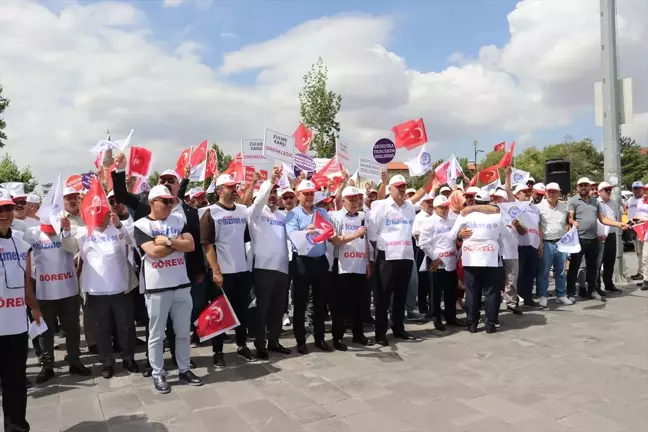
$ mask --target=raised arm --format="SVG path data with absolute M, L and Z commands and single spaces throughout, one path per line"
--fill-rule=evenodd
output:
M 124 154 L 120 154 L 116 159 L 117 164 L 115 171 L 112 172 L 113 188 L 114 195 L 117 201 L 123 204 L 127 207 L 133 210 L 137 209 L 141 199 L 136 195 L 127 191 L 125 167 L 127 162 Z

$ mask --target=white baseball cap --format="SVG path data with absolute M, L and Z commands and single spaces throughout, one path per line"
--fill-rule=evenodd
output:
M 229 174 L 223 174 L 219 175 L 216 181 L 216 187 L 223 186 L 235 186 L 238 182 L 235 181 L 233 177 Z
M 343 189 L 342 193 L 342 197 L 359 196 L 364 194 L 357 188 L 353 186 L 348 186 Z
M 442 186 L 439 192 L 440 193 L 442 193 L 446 191 L 451 192 L 452 192 L 452 189 L 451 188 L 447 186 Z
M 412 193 L 416 193 L 416 189 L 412 188 L 408 188 L 405 193 L 407 194 Z
M 559 191 L 561 190 L 559 185 L 555 182 L 550 182 L 552 183 L 547 184 L 545 188 L 545 191 Z
M 481 189 L 480 190 L 475 196 L 475 201 L 477 202 L 481 202 L 486 203 L 490 202 L 490 196 L 489 192 Z
M 470 186 L 464 193 L 464 195 L 476 195 L 481 189 L 475 186 Z
M 297 192 L 313 192 L 317 191 L 317 189 L 315 185 L 312 181 L 308 180 L 303 180 L 305 181 L 300 182 L 297 188 Z
M 34 194 L 28 194 L 27 197 L 27 202 L 30 203 L 34 204 L 38 204 L 41 202 L 41 198 L 38 195 Z
M 590 180 L 590 185 L 598 185 L 599 183 L 599 182 L 594 180 Z
M 535 179 L 531 176 L 529 176 L 527 180 L 527 184 L 529 182 L 534 182 L 535 184 Z
M 587 177 L 583 177 L 579 179 L 578 180 L 576 184 L 578 185 L 585 184 L 590 185 L 593 183 Z
M 15 204 L 12 199 L 9 191 L 3 188 L 0 188 L 0 205 L 15 205 Z
M 368 192 L 368 194 L 374 193 L 378 193 L 378 191 L 377 190 L 372 188 L 372 190 L 371 188 Z
M 107 199 L 108 199 L 114 196 L 114 192 L 112 189 L 107 195 Z
M 506 191 L 501 189 L 498 189 L 491 195 L 494 196 L 500 197 L 506 200 L 508 200 L 508 195 Z
M 176 172 L 177 171 L 170 169 L 168 169 L 166 170 L 160 174 L 159 178 L 166 177 L 174 177 L 178 180 L 180 180 L 180 178 Z
M 71 187 L 65 187 L 63 191 L 63 197 L 74 194 L 79 194 L 80 192 L 75 189 Z
M 545 189 L 546 189 L 545 185 L 541 182 L 534 184 L 533 188 L 533 191 L 539 194 L 545 194 Z
M 12 182 L 14 183 L 10 183 L 11 187 L 9 190 L 10 194 L 10 195 L 13 199 L 18 198 L 26 197 L 27 195 L 24 190 L 24 183 Z
M 518 194 L 518 193 L 523 191 L 527 191 L 531 189 L 526 183 L 522 183 L 517 185 L 514 191 L 514 194 Z
M 291 188 L 286 188 L 282 190 L 279 195 L 283 197 L 284 194 L 289 193 L 293 193 L 291 194 L 295 195 L 295 191 Z
M 314 203 L 315 205 L 319 204 L 323 202 L 329 202 L 333 200 L 333 197 L 330 196 L 325 193 L 320 191 L 316 191 L 314 197 Z
M 450 202 L 447 197 L 443 196 L 444 195 L 440 195 L 435 198 L 434 199 L 433 203 L 433 207 L 442 207 L 449 206 Z
M 601 182 L 598 186 L 598 190 L 599 192 L 604 189 L 608 188 L 612 188 L 612 185 L 607 182 L 603 181 L 605 182 Z
M 390 186 L 398 186 L 402 185 L 407 184 L 407 182 L 403 175 L 395 175 L 393 176 L 392 176 L 388 184 Z
M 435 197 L 430 193 L 426 193 L 420 200 L 420 202 L 431 201 L 435 199 Z
M 150 191 L 148 197 L 149 202 L 157 198 L 163 198 L 169 199 L 174 197 L 166 186 L 162 185 L 155 185 Z
M 190 198 L 192 198 L 192 199 L 206 194 L 205 190 L 201 187 L 195 187 L 197 188 L 193 188 L 190 192 Z

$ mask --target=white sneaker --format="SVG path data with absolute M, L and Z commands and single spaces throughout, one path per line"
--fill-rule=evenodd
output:
M 568 300 L 572 303 L 570 304 L 575 304 L 576 302 L 576 298 L 574 296 L 570 296 L 569 298 L 568 296 Z
M 574 303 L 571 299 L 566 297 L 567 296 L 560 296 L 562 297 L 557 297 L 556 300 L 559 304 L 566 305 L 573 305 Z
M 290 319 L 288 315 L 289 314 L 284 314 L 283 325 L 284 326 L 290 326 Z
M 547 297 L 540 297 L 539 299 L 539 303 L 541 307 L 547 307 L 547 303 L 548 301 Z

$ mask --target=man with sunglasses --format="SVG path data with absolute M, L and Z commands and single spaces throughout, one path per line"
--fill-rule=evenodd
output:
M 605 299 L 606 293 L 597 287 L 597 279 L 598 275 L 597 264 L 599 246 L 597 221 L 606 226 L 618 227 L 624 230 L 628 229 L 628 225 L 611 219 L 606 216 L 599 201 L 595 198 L 590 196 L 591 183 L 588 178 L 583 177 L 578 180 L 577 187 L 578 195 L 571 198 L 568 202 L 569 224 L 577 228 L 582 252 L 571 254 L 570 263 L 567 279 L 567 295 L 571 301 L 575 302 L 576 281 L 578 272 L 583 257 L 585 255 L 587 288 L 586 298 L 596 298 Z
M 609 231 L 603 240 L 599 243 L 599 253 L 597 261 L 597 267 L 602 277 L 606 293 L 620 293 L 623 291 L 615 286 L 613 280 L 614 268 L 616 260 L 616 239 L 618 228 L 610 226 Z M 599 202 L 602 210 L 606 217 L 612 220 L 617 221 L 622 213 L 622 209 L 614 209 L 614 204 L 611 200 L 613 187 L 609 183 L 604 181 L 598 185 Z M 597 282 L 597 289 L 600 290 L 601 284 L 600 274 Z M 601 265 L 603 266 L 603 272 L 600 271 Z
M 15 220 L 24 222 L 27 229 L 41 226 L 38 220 L 27 216 L 28 197 L 24 190 L 24 183 L 14 183 L 13 186 L 14 186 L 10 191 L 11 196 L 16 206 L 14 211 L 15 215 Z

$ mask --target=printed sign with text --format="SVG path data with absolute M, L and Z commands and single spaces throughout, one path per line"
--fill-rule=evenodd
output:
M 290 136 L 266 129 L 264 134 L 263 151 L 263 156 L 275 160 L 292 164 L 294 156 L 294 138 Z
M 339 139 L 336 142 L 336 153 L 337 161 L 341 164 L 347 169 L 350 165 L 350 161 L 349 144 Z
M 243 164 L 245 166 L 260 167 L 258 166 L 265 167 L 272 164 L 272 161 L 263 155 L 263 145 L 264 141 L 261 139 L 241 139 L 241 149 Z
M 372 157 L 367 157 L 359 156 L 358 161 L 358 175 L 363 178 L 374 181 L 379 182 L 381 181 L 382 164 L 377 163 Z

